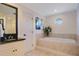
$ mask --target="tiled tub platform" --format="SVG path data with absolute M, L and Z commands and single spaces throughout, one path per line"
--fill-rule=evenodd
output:
M 37 42 L 37 48 L 41 50 L 47 51 L 53 54 L 53 53 L 57 55 L 63 55 L 61 56 L 66 55 L 73 55 L 78 56 L 79 54 L 79 45 L 77 45 L 75 40 L 73 39 L 68 39 L 58 38 L 46 37 L 47 38 L 38 39 Z

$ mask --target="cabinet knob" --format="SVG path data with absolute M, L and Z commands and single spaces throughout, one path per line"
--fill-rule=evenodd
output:
M 17 50 L 18 49 L 14 49 L 13 52 L 16 52 Z

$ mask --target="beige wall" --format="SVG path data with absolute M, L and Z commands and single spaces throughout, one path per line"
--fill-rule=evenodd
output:
M 51 26 L 52 28 L 52 33 L 56 35 L 54 36 L 59 36 L 63 37 L 61 36 L 71 38 L 75 38 L 74 34 L 75 36 L 76 34 L 76 11 L 69 11 L 71 12 L 67 12 L 53 15 L 45 17 L 47 18 L 48 26 Z M 61 18 L 63 21 L 63 23 L 59 25 L 54 23 L 56 22 L 54 21 L 58 18 Z M 60 36 L 60 34 L 61 34 L 61 35 Z
M 77 41 L 79 45 L 79 7 L 78 5 L 77 14 Z
M 48 25 L 52 27 L 52 33 L 61 34 L 76 34 L 76 11 L 69 11 L 71 12 L 67 12 L 59 14 L 48 16 L 47 17 Z M 61 18 L 63 21 L 64 22 L 60 25 L 55 24 L 55 20 L 58 18 Z

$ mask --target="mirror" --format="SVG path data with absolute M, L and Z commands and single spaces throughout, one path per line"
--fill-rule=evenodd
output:
M 17 36 L 17 8 L 7 4 L 1 3 L 0 4 L 0 42 L 7 41 L 17 40 L 18 39 Z
M 58 18 L 55 20 L 55 24 L 60 25 L 64 22 L 63 21 L 62 18 Z

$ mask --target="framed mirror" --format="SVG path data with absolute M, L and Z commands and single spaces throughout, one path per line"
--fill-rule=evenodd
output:
M 19 40 L 18 39 L 18 30 L 17 32 L 18 28 L 18 23 L 17 25 L 18 21 L 18 8 L 15 7 L 7 4 L 1 3 L 0 4 L 0 42 L 9 41 Z

